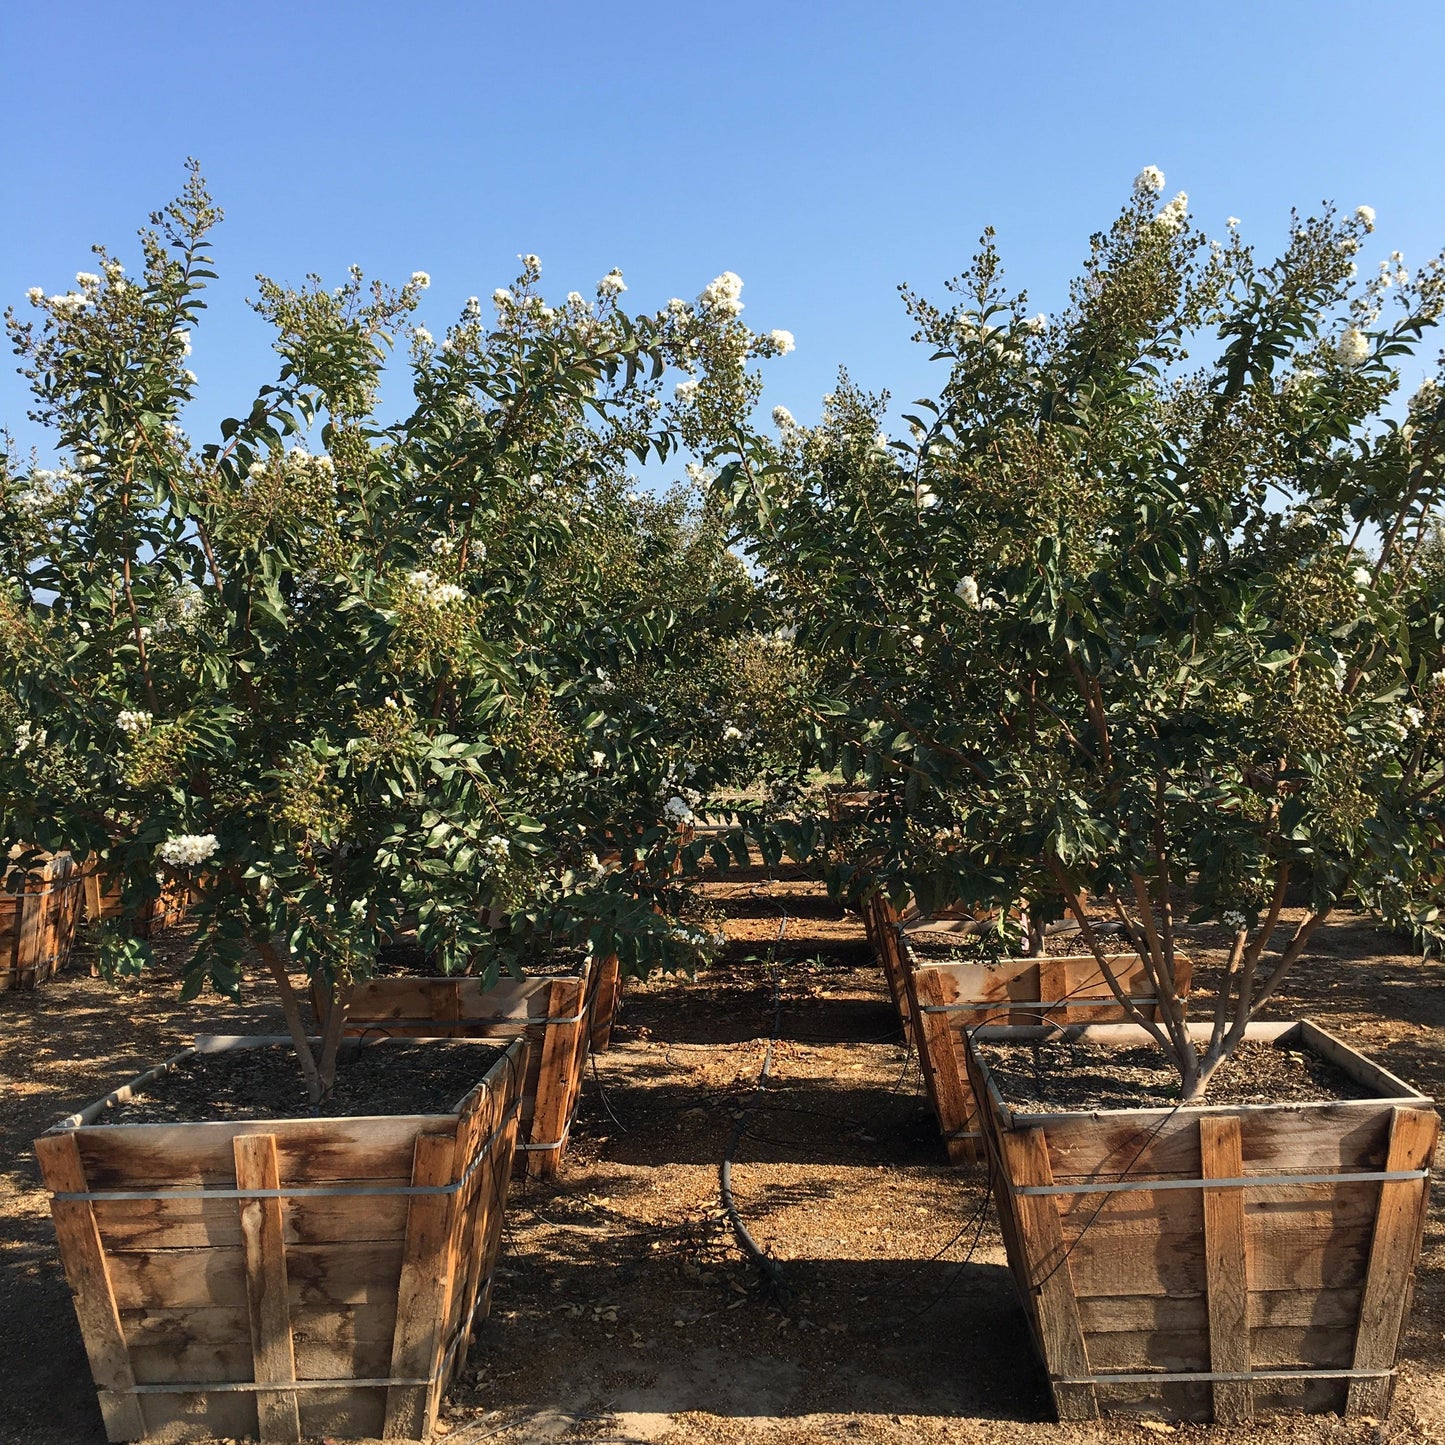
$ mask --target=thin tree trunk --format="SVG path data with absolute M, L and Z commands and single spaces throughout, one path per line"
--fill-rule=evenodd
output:
M 307 1084 L 308 1096 L 313 1104 L 321 1102 L 324 1092 L 321 1077 L 286 964 L 269 939 L 254 940 L 257 951 L 269 969 L 280 991 L 283 1009 L 294 1046 Z

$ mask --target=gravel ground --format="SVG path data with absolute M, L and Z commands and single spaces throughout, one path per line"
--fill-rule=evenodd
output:
M 948 1168 L 916 1072 L 860 930 L 795 869 L 710 886 L 730 917 L 730 958 L 695 984 L 667 979 L 630 987 L 613 1047 L 589 1079 L 569 1161 L 560 1180 L 516 1184 L 492 1318 L 482 1330 L 443 1426 L 450 1445 L 576 1441 L 710 1445 L 714 1442 L 1018 1442 L 1029 1445 L 1204 1439 L 1235 1445 L 1344 1445 L 1445 1440 L 1445 1199 L 1436 1198 L 1395 1410 L 1386 1422 L 1286 1418 L 1234 1430 L 1119 1424 L 1056 1426 L 978 1174 Z M 189 1032 L 279 1031 L 269 991 L 259 987 L 247 1007 L 176 1003 L 171 980 L 158 976 L 116 998 L 107 986 L 73 971 L 42 995 L 0 997 L 0 1086 L 8 1103 L 0 1128 L 0 1210 L 5 1218 L 0 1291 L 0 1357 L 8 1361 L 0 1424 L 4 1445 L 98 1445 L 103 1436 L 27 1141 L 42 1128 L 182 1044 Z M 1327 957 L 1280 1000 L 1274 1016 L 1311 1015 L 1429 1093 L 1445 1089 L 1445 968 L 1411 958 L 1401 943 L 1348 916 L 1324 930 Z M 746 1126 L 733 1174 L 739 1208 L 754 1236 L 778 1263 L 790 1297 L 785 1310 L 740 1254 L 719 1207 L 717 1170 L 741 1117 Z M 1221 941 L 1202 929 L 1190 942 L 1204 985 Z M 781 1024 L 767 1090 L 754 1088 L 776 1017 Z M 773 965 L 767 958 L 784 913 L 789 919 Z

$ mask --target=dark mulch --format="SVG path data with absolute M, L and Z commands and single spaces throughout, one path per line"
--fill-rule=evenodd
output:
M 347 1044 L 339 1058 L 335 1088 L 318 1106 L 310 1104 L 297 1057 L 289 1045 L 261 1046 L 190 1057 L 150 1084 L 136 1098 L 107 1111 L 97 1122 L 107 1124 L 139 1124 L 221 1120 L 431 1114 L 451 1113 L 500 1057 L 504 1047 L 484 1041 L 392 1041 L 365 1047 Z
M 1055 1038 L 1035 1043 L 981 1043 L 981 1049 L 1002 1095 L 1014 1111 L 1027 1113 L 1071 1110 L 1088 1111 L 1168 1106 L 1180 1102 L 1179 1074 L 1165 1055 L 1154 1046 L 1115 1049 L 1093 1043 Z M 1369 1098 L 1375 1095 L 1335 1065 L 1311 1053 L 1295 1047 L 1248 1041 L 1217 1069 L 1199 1105 L 1296 1103 Z

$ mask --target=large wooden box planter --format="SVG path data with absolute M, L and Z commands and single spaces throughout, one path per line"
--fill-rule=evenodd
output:
M 1008 1257 L 1062 1420 L 1112 1414 L 1233 1422 L 1261 1413 L 1300 1411 L 1385 1416 L 1423 1229 L 1438 1122 L 1431 1101 L 1309 1022 L 1251 1025 L 1249 1039 L 1297 1044 L 1331 1060 L 1374 1096 L 1350 1101 L 1039 1113 L 1011 1112 L 979 1051 L 993 1038 L 1014 1042 L 1044 1037 L 1045 1029 L 983 1029 L 970 1036 L 969 1067 L 994 1165 L 994 1191 Z M 1092 1025 L 1069 1032 L 1115 1047 L 1138 1047 L 1147 1037 L 1134 1025 Z
M 52 1129 L 35 1143 L 109 1441 L 186 1441 L 259 1436 L 263 1442 L 299 1441 L 305 1435 L 425 1440 L 434 1427 L 442 1393 L 465 1359 L 474 1327 L 487 1311 L 513 1154 L 527 1044 L 518 1039 L 450 1114 L 146 1125 L 97 1125 L 103 1112 L 194 1052 L 189 1050 Z M 259 1039 L 197 1041 L 201 1049 L 284 1043 Z
M 981 1025 L 1030 1027 L 1052 1022 L 1062 1024 L 1123 1021 L 1126 1016 L 1093 954 L 1056 956 L 1047 954 L 1004 960 L 996 964 L 929 962 L 914 946 L 920 937 L 937 931 L 926 924 L 897 931 L 904 963 L 904 981 L 925 1088 L 936 1115 L 951 1162 L 962 1165 L 984 1156 L 983 1138 L 967 1066 L 967 1034 Z M 1105 956 L 1112 975 L 1143 1016 L 1153 1021 L 1157 1014 L 1156 990 L 1138 955 Z M 1181 995 L 1189 991 L 1192 976 L 1189 958 L 1176 956 L 1176 985 Z
M 81 902 L 81 873 L 68 852 L 51 856 L 43 865 L 24 874 L 23 891 L 11 892 L 8 885 L 14 880 L 0 860 L 0 915 L 0 991 L 30 989 L 51 979 L 70 959 Z
M 500 979 L 487 988 L 482 979 L 465 975 L 441 976 L 385 975 L 357 984 L 350 997 L 344 1031 L 349 1037 L 528 1038 L 533 1046 L 523 1088 L 519 1150 L 519 1166 L 534 1177 L 554 1177 L 565 1157 L 573 1119 L 581 1097 L 583 1077 L 606 973 L 605 965 L 589 956 L 576 974 Z M 324 1004 L 313 985 L 313 1004 L 320 1017 Z
M 151 939 L 163 931 L 181 925 L 187 918 L 191 900 L 191 890 L 170 878 L 163 882 L 158 896 L 148 901 L 131 926 L 135 936 L 144 939 Z M 122 913 L 122 887 L 119 879 L 106 876 L 93 866 L 84 870 L 84 899 L 86 920 L 91 923 L 111 920 Z

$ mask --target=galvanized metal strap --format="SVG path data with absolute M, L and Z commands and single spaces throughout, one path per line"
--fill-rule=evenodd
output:
M 1145 1372 L 1089 1375 L 1085 1376 L 1049 1376 L 1053 1384 L 1065 1386 L 1187 1382 L 1266 1382 L 1270 1380 L 1309 1379 L 1389 1379 L 1398 1372 L 1394 1369 L 1312 1369 L 1302 1368 L 1234 1372 L 1222 1371 Z
M 444 1019 L 430 1018 L 384 1018 L 372 1019 L 348 1013 L 348 1025 L 369 1033 L 383 1032 L 390 1027 L 424 1027 L 455 1028 L 459 1026 L 515 1027 L 521 1030 L 538 1026 L 574 1024 L 582 1021 L 588 1016 L 585 1007 L 582 1012 L 572 1016 L 558 1017 L 490 1018 L 485 1017 Z
M 1429 1177 L 1428 1169 L 1342 1173 L 1259 1175 L 1230 1178 L 1186 1179 L 1133 1179 L 1096 1183 L 1055 1185 L 1016 1186 L 1008 1180 L 1009 1193 L 1016 1196 L 1059 1196 L 1151 1190 L 1166 1190 L 1275 1187 L 1323 1184 L 1342 1184 L 1423 1180 Z
M 50 1196 L 53 1200 L 87 1202 L 135 1202 L 196 1199 L 281 1199 L 319 1197 L 388 1197 L 443 1196 L 457 1193 L 469 1183 L 474 1173 L 490 1155 L 491 1149 L 520 1110 L 521 1099 L 509 1107 L 492 1133 L 477 1149 L 467 1167 L 458 1179 L 447 1185 L 291 1186 L 276 1189 L 248 1188 L 163 1189 L 151 1191 L 93 1191 L 57 1192 Z
M 1073 996 L 1051 1001 L 1032 1001 L 1003 999 L 940 1005 L 921 1005 L 919 1012 L 943 1014 L 958 1012 L 979 1012 L 1046 1009 L 1069 1007 L 1082 1007 L 1119 1006 L 1119 1000 L 1112 994 L 1104 997 L 1090 998 Z M 1126 994 L 1127 1001 L 1137 1006 L 1157 1005 L 1158 999 L 1154 996 L 1135 996 Z

